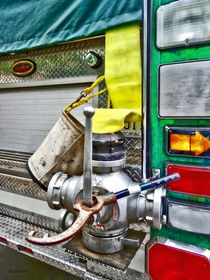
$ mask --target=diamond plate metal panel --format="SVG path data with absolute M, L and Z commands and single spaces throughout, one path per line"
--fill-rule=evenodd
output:
M 104 71 L 104 64 L 100 67 L 96 69 L 91 68 L 84 62 L 83 58 L 88 51 L 93 51 L 99 54 L 104 61 L 104 37 L 98 37 L 91 39 L 87 40 L 83 40 L 46 48 L 28 51 L 27 53 L 22 53 L 12 54 L 6 55 L 0 58 L 0 62 L 1 66 L 0 71 L 0 83 L 20 83 L 28 81 L 49 79 L 71 77 L 90 75 L 102 75 Z M 11 67 L 14 62 L 21 59 L 29 59 L 35 62 L 36 66 L 36 71 L 31 75 L 27 77 L 18 77 L 13 75 L 11 71 Z
M 134 270 L 129 268 L 125 271 L 120 270 L 113 267 L 108 266 L 104 264 L 95 262 L 96 261 L 88 260 L 87 263 L 87 270 L 100 276 L 102 280 L 103 278 L 108 279 L 119 280 L 123 279 L 130 280 L 138 280 L 143 279 L 148 280 L 148 276 L 145 274 Z
M 55 220 L 51 218 L 39 215 L 31 215 L 31 213 L 26 211 L 22 211 L 19 209 L 8 207 L 8 205 L 5 205 L 0 203 L 0 213 L 6 216 L 7 216 L 32 224 L 39 226 L 43 228 L 48 229 L 55 231 L 61 231 L 58 221 Z
M 0 173 L 0 189 L 9 191 L 22 194 L 28 196 L 38 198 L 44 200 L 46 200 L 46 192 L 43 190 L 35 183 L 30 179 L 14 176 L 3 174 Z
M 28 255 L 34 258 L 68 272 L 79 277 L 83 277 L 86 271 L 86 267 L 84 263 L 80 263 L 79 259 L 76 256 L 65 253 L 65 249 L 63 249 L 61 245 L 59 245 L 48 247 L 42 247 L 30 244 L 25 239 L 28 232 L 34 230 L 43 234 L 46 232 L 43 228 L 37 227 L 25 222 L 1 215 L 0 216 L 0 221 L 1 227 L 0 231 L 1 237 L 7 239 L 7 246 L 13 249 L 22 253 L 26 253 L 21 250 L 19 245 L 27 247 L 32 249 L 33 253 Z M 56 233 L 52 232 L 48 232 L 52 235 Z
M 44 229 L 19 220 L 14 219 L 0 214 L 0 236 L 8 241 L 2 244 L 17 251 L 27 254 L 32 257 L 60 269 L 82 278 L 85 279 L 120 279 L 124 280 L 137 279 L 148 279 L 146 275 L 138 272 L 132 269 L 127 269 L 126 271 L 122 271 L 109 266 L 106 266 L 101 263 L 92 261 L 88 259 L 82 259 L 75 254 L 71 254 L 66 252 L 62 245 L 46 246 L 39 246 L 28 243 L 25 239 L 26 234 L 33 230 L 42 234 L 46 232 Z M 32 249 L 33 253 L 29 254 L 21 249 L 23 246 Z M 50 230 L 49 234 L 53 235 L 56 233 Z
M 123 169 L 124 172 L 131 178 L 133 182 L 141 182 L 142 177 L 141 176 L 141 171 L 142 173 L 141 167 L 132 166 L 126 165 Z
M 0 159 L 0 166 L 3 167 L 14 168 L 14 167 L 18 168 L 22 168 L 24 169 L 26 168 L 26 164 L 25 163 L 13 161 L 5 160 Z

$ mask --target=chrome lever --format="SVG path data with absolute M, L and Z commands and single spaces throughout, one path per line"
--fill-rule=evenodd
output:
M 86 206 L 90 207 L 93 205 L 92 196 L 92 118 L 95 112 L 94 108 L 92 107 L 86 107 L 83 112 L 86 118 L 85 125 L 85 132 L 84 153 L 83 174 L 83 202 Z

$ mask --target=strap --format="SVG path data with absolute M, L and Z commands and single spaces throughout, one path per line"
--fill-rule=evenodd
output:
M 64 110 L 67 114 L 73 109 L 83 104 L 88 102 L 88 101 L 94 97 L 103 93 L 107 91 L 107 88 L 104 89 L 88 97 L 86 96 L 89 95 L 91 93 L 94 88 L 102 82 L 105 78 L 104 74 L 103 76 L 99 77 L 91 86 L 85 89 L 81 92 L 79 97 L 72 103 L 64 108 Z

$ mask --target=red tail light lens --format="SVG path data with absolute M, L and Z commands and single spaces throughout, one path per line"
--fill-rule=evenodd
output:
M 8 240 L 2 237 L 0 237 L 0 242 L 3 242 L 1 243 L 7 244 L 8 242 L 6 241 Z
M 193 195 L 205 196 L 210 197 L 210 168 L 196 167 L 189 166 L 173 165 L 172 164 L 167 166 L 167 173 L 170 174 L 176 172 L 180 174 L 180 180 L 168 183 L 167 188 L 171 191 L 179 192 L 188 194 Z
M 209 250 L 186 244 L 180 242 L 172 241 L 167 239 L 163 239 L 162 243 L 156 243 L 151 246 L 148 250 L 148 263 L 147 265 L 148 269 L 148 273 L 152 280 L 188 280 L 186 279 L 193 280 L 210 279 L 210 265 L 209 256 L 210 252 Z
M 17 247 L 19 251 L 21 251 L 25 253 L 32 254 L 33 254 L 32 248 L 31 250 L 30 248 L 20 245 L 17 246 Z

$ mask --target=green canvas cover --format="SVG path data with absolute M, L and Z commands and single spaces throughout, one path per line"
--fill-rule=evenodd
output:
M 0 7 L 1 14 L 0 19 L 0 53 L 15 52 L 29 49 L 73 40 L 103 33 L 107 30 L 120 25 L 142 21 L 142 0 L 55 0 L 0 0 Z

